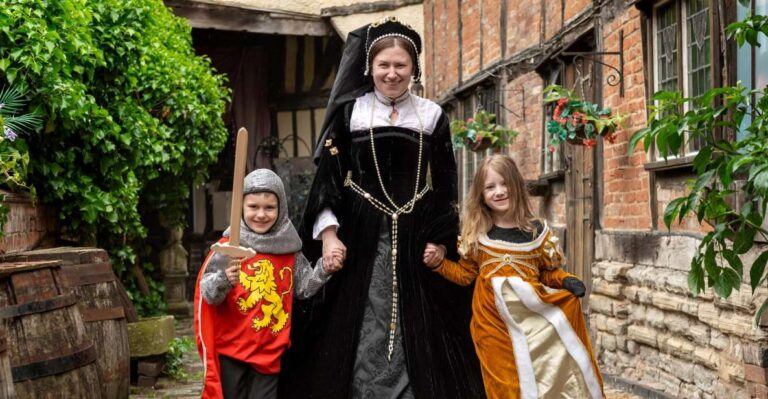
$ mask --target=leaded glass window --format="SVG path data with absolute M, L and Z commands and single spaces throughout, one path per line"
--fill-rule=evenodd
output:
M 711 88 L 711 83 L 710 72 L 711 66 L 709 16 L 709 0 L 689 0 L 687 4 L 687 48 L 688 52 L 687 65 L 688 91 L 687 95 L 691 97 L 697 96 L 702 94 Z M 696 151 L 701 148 L 704 143 L 703 138 L 699 138 L 690 142 L 690 149 Z
M 657 40 L 657 44 L 656 48 L 658 77 L 657 81 L 659 90 L 676 90 L 678 87 L 678 46 L 677 39 L 678 35 L 677 12 L 676 4 L 673 1 L 661 7 L 657 11 L 657 27 L 656 32 Z
M 661 3 L 654 10 L 653 26 L 654 34 L 654 91 L 666 90 L 673 91 L 681 91 L 686 98 L 700 95 L 713 87 L 712 76 L 712 53 L 711 0 L 679 0 Z M 703 145 L 703 139 L 689 140 L 681 155 L 692 155 Z

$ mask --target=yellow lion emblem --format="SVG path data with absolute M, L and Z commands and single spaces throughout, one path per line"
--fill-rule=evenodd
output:
M 246 299 L 240 298 L 236 301 L 241 312 L 246 312 L 251 309 L 258 303 L 263 300 L 265 302 L 260 306 L 263 313 L 263 318 L 254 317 L 252 327 L 257 331 L 266 327 L 271 323 L 273 318 L 275 321 L 271 328 L 272 333 L 276 334 L 284 328 L 290 315 L 283 309 L 282 297 L 287 293 L 289 293 L 292 287 L 288 291 L 278 294 L 274 274 L 274 265 L 268 260 L 261 260 L 248 265 L 247 268 L 255 272 L 252 276 L 241 270 L 239 274 L 239 281 L 243 288 L 250 293 Z M 288 267 L 281 269 L 279 274 L 281 279 L 285 278 L 284 273 L 287 269 L 292 274 L 292 270 Z M 292 285 L 292 275 L 291 277 L 291 287 Z

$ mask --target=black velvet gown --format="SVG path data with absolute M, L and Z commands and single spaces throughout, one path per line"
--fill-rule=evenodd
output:
M 391 219 L 343 184 L 348 171 L 360 187 L 384 203 L 388 202 L 382 192 L 372 157 L 369 129 L 350 132 L 351 101 L 340 109 L 333 121 L 329 136 L 331 143 L 325 142 L 300 231 L 308 260 L 321 257 L 322 243 L 312 238 L 312 227 L 319 213 L 329 207 L 340 222 L 339 239 L 347 246 L 347 257 L 342 270 L 334 275 L 321 293 L 311 300 L 294 304 L 293 347 L 282 376 L 281 397 L 341 399 L 360 396 L 360 392 L 353 393 L 354 370 L 366 308 L 370 308 L 369 288 L 378 286 L 371 281 L 376 263 L 381 266 L 382 243 L 388 243 Z M 456 170 L 447 118 L 442 114 L 431 134 L 424 134 L 423 156 L 419 189 L 429 180 L 433 189 L 418 201 L 414 212 L 399 216 L 397 273 L 399 289 L 398 343 L 402 348 L 410 391 L 416 399 L 444 398 L 485 398 L 479 366 L 469 332 L 471 289 L 454 285 L 424 266 L 422 257 L 426 242 L 444 244 L 454 259 L 458 231 Z M 382 126 L 373 128 L 378 163 L 384 185 L 396 204 L 403 204 L 413 197 L 419 150 L 419 133 L 408 128 Z M 367 356 L 383 356 L 386 363 L 386 344 L 381 349 L 368 352 Z M 391 305 L 391 292 L 384 310 L 388 318 Z M 384 291 L 391 291 L 391 276 Z M 369 397 L 378 398 L 377 392 L 368 392 Z

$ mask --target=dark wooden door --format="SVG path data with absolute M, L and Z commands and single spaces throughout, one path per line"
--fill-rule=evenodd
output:
M 565 145 L 565 160 L 566 220 L 566 239 L 564 245 L 568 263 L 566 270 L 580 278 L 585 284 L 587 288 L 587 293 L 591 292 L 591 267 L 594 260 L 594 252 L 595 222 L 594 218 L 596 170 L 595 166 L 595 147 L 590 148 L 579 145 Z M 573 90 L 575 94 L 584 99 L 595 102 L 598 97 L 599 82 L 596 81 L 595 67 L 589 58 L 577 58 L 571 60 L 571 64 L 566 66 L 564 79 L 567 86 Z M 582 306 L 585 313 L 588 308 L 588 296 L 582 299 Z

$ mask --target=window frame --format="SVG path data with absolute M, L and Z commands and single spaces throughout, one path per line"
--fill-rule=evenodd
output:
M 661 47 L 659 43 L 659 35 L 660 9 L 673 5 L 675 12 L 675 23 L 677 27 L 675 35 L 677 54 L 675 66 L 677 73 L 676 91 L 681 92 L 686 97 L 691 95 L 690 61 L 691 55 L 688 41 L 690 36 L 688 9 L 690 2 L 699 0 L 666 0 L 654 2 L 647 10 L 648 20 L 648 32 L 647 43 L 650 48 L 648 52 L 651 69 L 648 87 L 650 93 L 655 93 L 661 89 L 660 80 Z M 720 66 L 720 44 L 721 34 L 716 16 L 716 5 L 713 0 L 705 0 L 707 4 L 707 10 L 708 44 L 706 48 L 709 53 L 708 75 L 709 79 L 709 86 L 705 91 L 721 85 Z M 670 159 L 679 159 L 673 163 L 677 166 L 686 166 L 690 165 L 698 150 L 691 141 L 686 138 L 684 147 L 680 155 L 668 155 L 666 160 L 662 159 L 655 147 L 648 154 L 646 169 L 667 168 Z M 687 112 L 690 104 L 685 104 L 681 112 Z
M 504 115 L 501 111 L 500 100 L 500 82 L 496 79 L 488 79 L 473 86 L 464 91 L 461 95 L 457 95 L 456 106 L 454 107 L 455 117 L 461 116 L 465 120 L 475 114 L 481 107 L 497 116 L 497 123 L 504 124 Z M 468 193 L 475 172 L 480 162 L 486 157 L 494 153 L 494 149 L 488 149 L 482 152 L 475 152 L 464 147 L 453 150 L 457 162 L 458 186 L 458 194 L 460 203 L 465 198 Z M 486 91 L 490 91 L 490 97 L 496 101 L 491 101 L 488 97 L 484 97 Z M 502 152 L 508 151 L 503 148 Z M 489 105 L 492 109 L 488 109 Z

